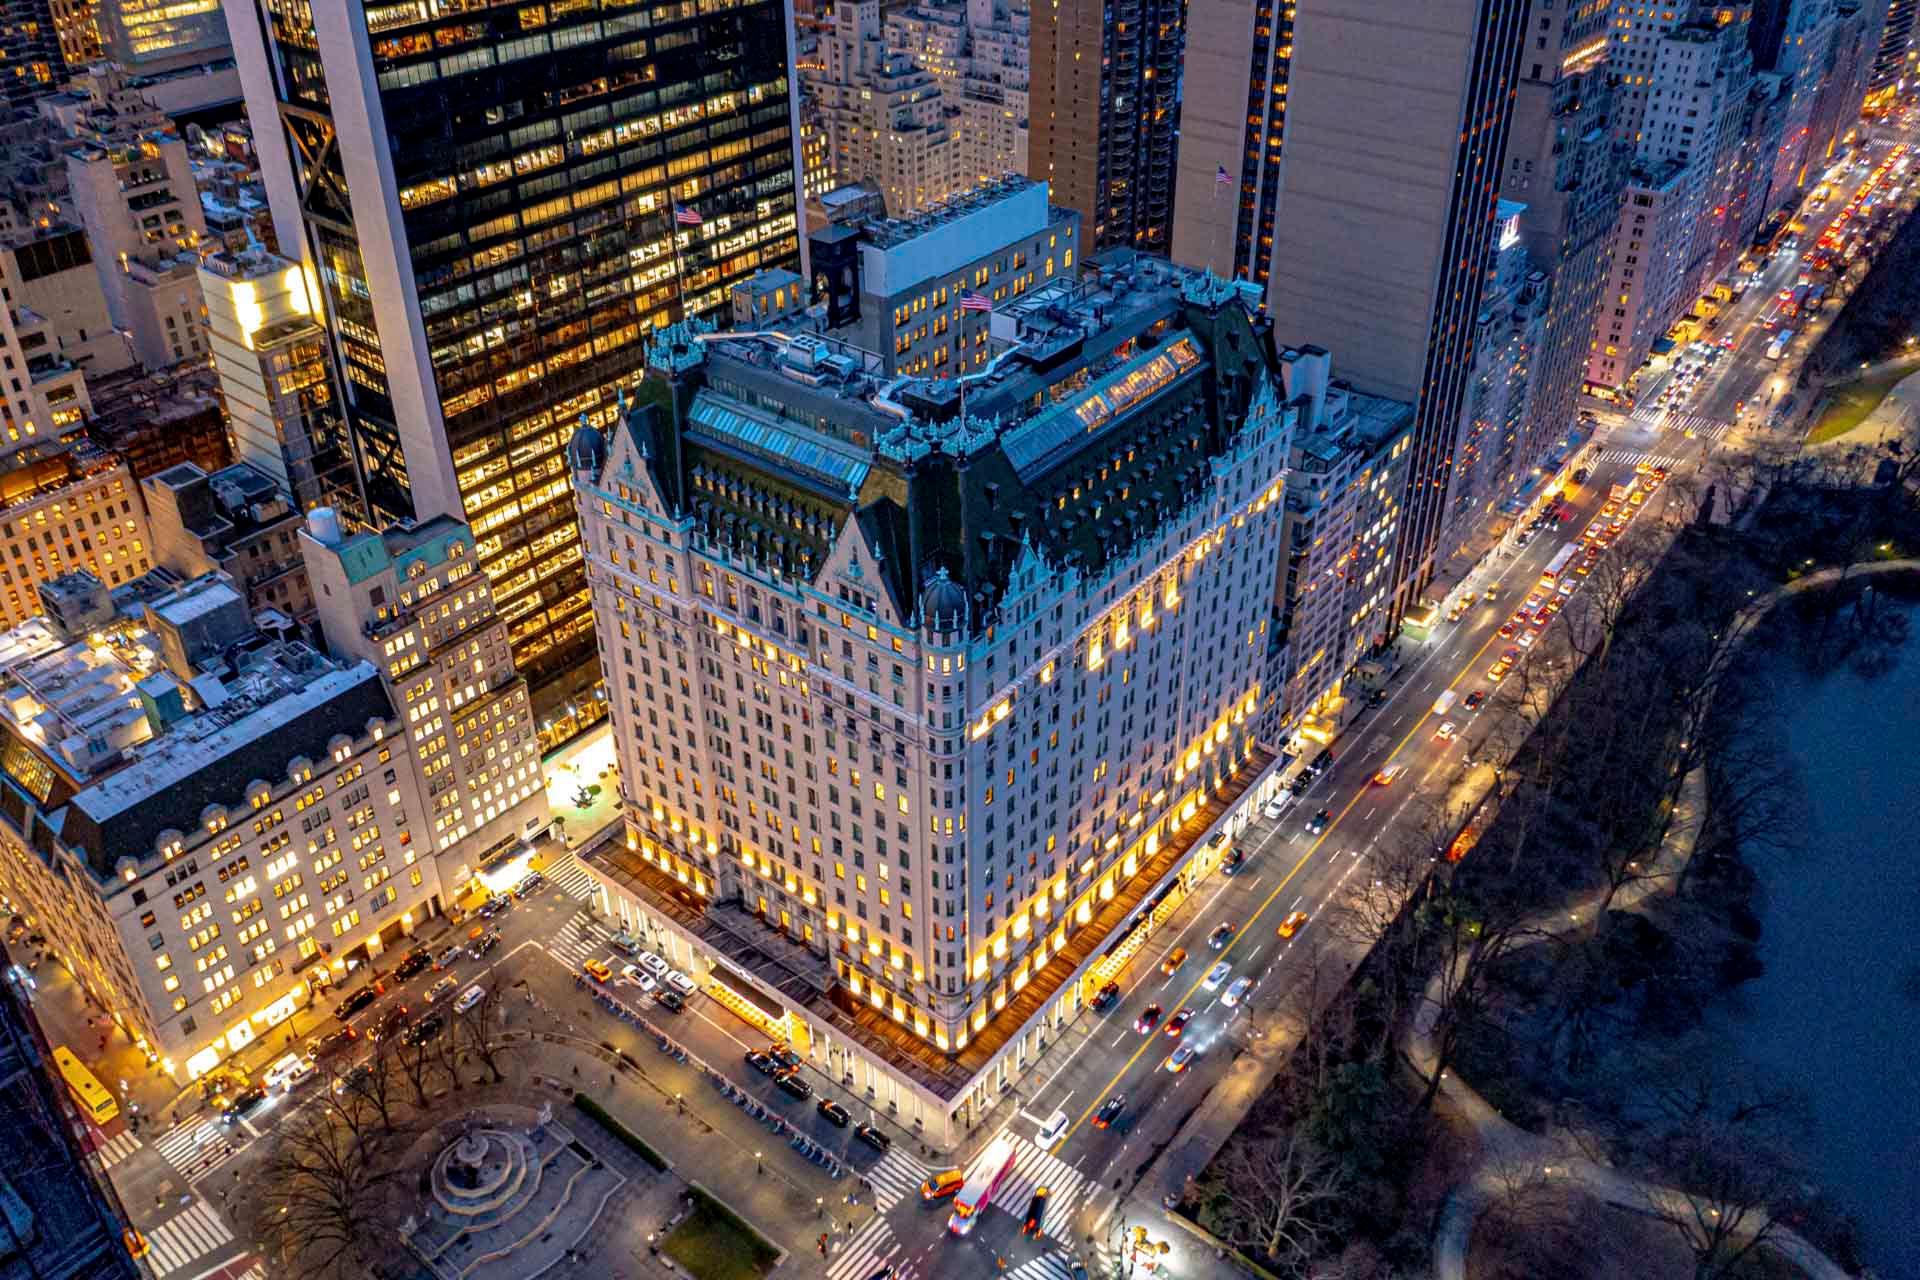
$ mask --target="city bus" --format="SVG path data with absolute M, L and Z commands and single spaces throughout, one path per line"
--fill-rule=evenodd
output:
M 1791 341 L 1795 335 L 1793 329 L 1784 329 L 1777 333 L 1770 344 L 1765 354 L 1767 359 L 1776 361 L 1781 359 Z
M 98 1126 L 106 1126 L 118 1116 L 118 1106 L 113 1096 L 66 1046 L 57 1046 L 53 1051 L 55 1064 L 70 1093 L 83 1112 Z
M 992 1198 L 1014 1166 L 1016 1151 L 1011 1136 L 1003 1134 L 994 1140 L 978 1159 L 969 1173 L 965 1184 L 955 1197 L 954 1209 L 947 1226 L 954 1235 L 968 1235 L 977 1223 L 980 1213 L 992 1202 Z
M 1540 580 L 1544 584 L 1550 585 L 1556 583 L 1561 575 L 1568 567 L 1577 550 L 1576 544 L 1570 542 L 1559 549 L 1543 569 Z

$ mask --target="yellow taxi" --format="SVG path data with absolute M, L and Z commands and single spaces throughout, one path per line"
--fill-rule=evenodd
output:
M 1309 918 L 1307 913 L 1303 911 L 1294 911 L 1284 919 L 1277 929 L 1277 935 L 1283 939 L 1292 938 L 1307 923 Z
M 598 959 L 588 959 L 582 963 L 582 968 L 585 973 L 596 981 L 604 984 L 610 981 L 612 975 L 609 966 L 604 962 Z
M 957 1193 L 965 1183 L 965 1173 L 958 1168 L 935 1172 L 926 1180 L 921 1189 L 923 1201 L 931 1202 L 949 1197 Z

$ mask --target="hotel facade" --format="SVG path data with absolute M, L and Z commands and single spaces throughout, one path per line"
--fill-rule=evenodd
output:
M 644 397 L 608 434 L 583 428 L 570 445 L 628 820 L 626 845 L 590 862 L 606 909 L 748 1024 L 782 1040 L 936 1148 L 957 1146 L 1218 860 L 1276 778 L 1277 756 L 1253 738 L 1283 519 L 1282 484 L 1297 407 L 1286 403 L 1264 324 L 1240 287 L 1119 251 L 1079 281 L 1060 281 L 992 319 L 1000 358 L 969 380 L 882 379 L 813 343 L 676 326 L 655 340 Z

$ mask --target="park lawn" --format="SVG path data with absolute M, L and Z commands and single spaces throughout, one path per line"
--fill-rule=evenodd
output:
M 760 1280 L 780 1257 L 779 1251 L 719 1204 L 695 1189 L 689 1214 L 662 1240 L 661 1249 L 696 1280 Z
M 1860 425 L 1885 398 L 1892 387 L 1915 371 L 1905 367 L 1880 373 L 1836 390 L 1806 437 L 1807 444 L 1818 444 L 1838 437 Z

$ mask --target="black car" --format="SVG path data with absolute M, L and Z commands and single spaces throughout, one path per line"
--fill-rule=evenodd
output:
M 468 948 L 468 953 L 471 958 L 477 960 L 482 958 L 490 952 L 500 941 L 500 936 L 498 932 L 490 931 L 474 941 Z
M 819 1113 L 837 1127 L 847 1127 L 850 1122 L 850 1114 L 843 1106 L 831 1100 L 823 1098 L 816 1104 L 816 1108 Z
M 770 1044 L 766 1052 L 783 1068 L 798 1068 L 801 1064 L 801 1059 L 789 1046 L 778 1044 Z
M 423 949 L 416 949 L 409 952 L 396 966 L 395 975 L 400 981 L 406 981 L 429 968 L 434 963 L 430 953 Z
M 416 1047 L 425 1043 L 439 1034 L 444 1026 L 444 1021 L 439 1014 L 431 1014 L 418 1023 L 413 1025 L 406 1030 L 405 1037 L 407 1043 Z
M 265 1101 L 267 1094 L 261 1086 L 251 1086 L 230 1098 L 223 1118 L 227 1124 L 236 1124 Z
M 1092 1002 L 1092 1008 L 1097 1012 L 1105 1012 L 1118 1003 L 1121 994 L 1118 984 L 1110 981 L 1099 990 Z
M 387 1038 L 404 1028 L 409 1020 L 409 1014 L 406 1006 L 401 1005 L 391 1008 L 368 1028 L 367 1034 L 370 1039 L 376 1042 Z
M 369 985 L 346 996 L 335 1009 L 335 1018 L 344 1022 L 373 1004 L 379 997 L 379 992 Z
M 804 1100 L 811 1097 L 813 1091 L 811 1085 L 801 1077 L 796 1068 L 775 1077 L 775 1084 L 784 1092 L 795 1099 Z
M 659 1004 L 673 1012 L 677 1013 L 683 1010 L 686 1002 L 678 992 L 663 987 L 656 990 L 653 994 L 653 999 Z
M 1106 1100 L 1095 1114 L 1092 1121 L 1093 1127 L 1100 1129 L 1108 1128 L 1120 1113 L 1124 1105 L 1124 1094 L 1115 1094 Z
M 479 908 L 479 914 L 484 918 L 490 919 L 511 909 L 515 902 L 511 897 L 495 895 Z
M 1246 857 L 1243 850 L 1237 849 L 1231 851 L 1222 864 L 1222 873 L 1229 877 L 1237 875 L 1244 867 L 1246 863 Z
M 890 1149 L 891 1139 L 875 1127 L 864 1124 L 855 1127 L 854 1136 L 879 1152 L 884 1154 Z
M 318 1037 L 307 1045 L 304 1055 L 311 1061 L 317 1062 L 323 1059 L 347 1050 L 359 1036 L 351 1026 L 343 1026 L 337 1030 Z
M 747 1064 L 755 1070 L 764 1075 L 773 1076 L 779 1069 L 778 1065 L 768 1054 L 755 1050 L 750 1050 L 745 1053 L 744 1058 Z
M 336 1077 L 333 1083 L 333 1091 L 336 1095 L 351 1090 L 365 1089 L 372 1080 L 372 1069 L 369 1063 L 362 1062 L 351 1068 L 344 1076 Z
M 1318 835 L 1324 832 L 1330 824 L 1332 816 L 1330 810 L 1324 808 L 1312 816 L 1305 827 L 1308 834 Z
M 1222 950 L 1233 938 L 1236 932 L 1235 927 L 1230 923 L 1223 923 L 1209 934 L 1208 942 L 1211 949 Z
M 1475 710 L 1485 703 L 1487 696 L 1487 692 L 1483 690 L 1476 690 L 1469 693 L 1463 701 L 1463 706 L 1467 711 Z
M 1022 1235 L 1036 1236 L 1040 1234 L 1050 1193 L 1048 1187 L 1040 1186 L 1035 1189 L 1029 1202 L 1022 1229 Z
M 530 896 L 545 884 L 544 877 L 537 873 L 530 873 L 513 886 L 512 893 L 514 897 L 523 899 Z

